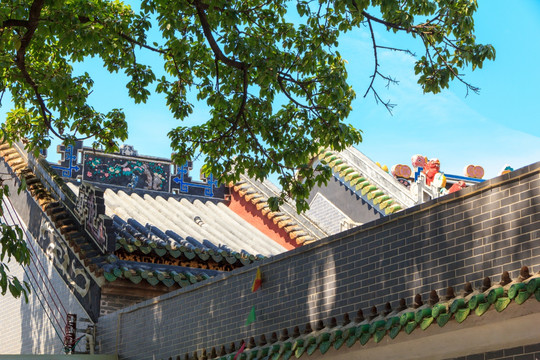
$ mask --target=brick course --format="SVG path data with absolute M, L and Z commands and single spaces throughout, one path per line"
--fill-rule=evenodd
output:
M 346 312 L 352 316 L 360 308 L 365 311 L 374 305 L 380 306 L 389 301 L 395 307 L 401 297 L 411 304 L 413 295 L 420 293 L 427 301 L 427 295 L 433 288 L 441 294 L 449 285 L 460 289 L 468 280 L 480 288 L 483 277 L 488 276 L 499 282 L 502 270 L 509 270 L 515 278 L 521 266 L 528 265 L 534 273 L 540 270 L 540 221 L 537 216 L 540 206 L 540 162 L 527 167 L 446 196 L 260 262 L 264 282 L 262 289 L 255 293 L 250 292 L 257 265 L 242 268 L 202 283 L 127 308 L 100 318 L 98 326 L 98 345 L 103 353 L 119 353 L 122 358 L 131 359 L 166 358 L 244 339 L 281 330 L 335 316 L 339 319 Z M 256 306 L 257 322 L 245 327 L 245 320 L 252 306 Z
M 540 343 L 531 345 L 521 346 L 495 351 L 471 355 L 466 356 L 453 359 L 452 360 L 540 360 Z

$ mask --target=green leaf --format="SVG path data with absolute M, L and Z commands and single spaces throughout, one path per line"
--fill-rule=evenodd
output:
M 21 178 L 21 183 L 18 188 L 17 190 L 17 194 L 20 194 L 21 191 L 25 191 L 26 189 L 27 184 L 26 183 L 26 179 L 23 175 Z

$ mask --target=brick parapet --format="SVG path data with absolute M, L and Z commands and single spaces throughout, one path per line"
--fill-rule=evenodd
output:
M 248 266 L 199 284 L 127 308 L 100 318 L 98 326 L 98 343 L 105 354 L 117 351 L 123 359 L 166 358 L 247 338 L 280 330 L 334 316 L 340 318 L 346 312 L 352 315 L 360 308 L 366 310 L 373 305 L 379 306 L 389 301 L 395 307 L 400 298 L 405 298 L 409 304 L 417 292 L 425 298 L 431 289 L 437 290 L 439 294 L 448 286 L 461 287 L 468 281 L 478 287 L 486 275 L 498 282 L 503 270 L 509 270 L 514 278 L 522 265 L 527 265 L 535 272 L 540 271 L 540 162 L 446 196 L 259 262 L 264 281 L 262 289 L 254 294 L 249 291 L 257 266 Z M 248 326 L 244 325 L 251 306 L 256 306 L 257 322 Z

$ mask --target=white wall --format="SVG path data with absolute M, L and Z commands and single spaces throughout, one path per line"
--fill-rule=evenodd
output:
M 63 354 L 63 334 L 66 318 L 65 313 L 75 313 L 79 319 L 89 317 L 78 302 L 34 239 L 29 238 L 29 247 L 36 252 L 37 256 L 32 252 L 32 262 L 25 273 L 24 269 L 16 263 L 12 262 L 8 264 L 11 274 L 32 284 L 37 291 L 32 290 L 28 304 L 23 299 L 14 299 L 9 292 L 5 295 L 0 297 L 0 354 Z M 11 219 L 15 217 L 14 209 L 8 204 L 4 204 L 4 217 L 6 223 L 11 223 Z M 85 351 L 86 341 L 83 337 L 75 350 L 80 351 Z M 78 322 L 78 329 L 86 329 L 86 323 Z M 57 324 L 54 318 L 58 319 L 60 325 Z M 53 321 L 48 318 L 45 309 Z M 77 338 L 84 334 L 76 334 Z M 56 333 L 60 333 L 61 339 Z M 42 306 L 39 300 L 43 302 Z

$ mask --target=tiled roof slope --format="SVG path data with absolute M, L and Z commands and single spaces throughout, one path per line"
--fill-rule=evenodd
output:
M 540 302 L 540 272 L 531 276 L 527 267 L 522 267 L 519 278 L 511 280 L 507 271 L 503 272 L 500 283 L 492 284 L 490 278 L 485 278 L 481 289 L 473 289 L 470 283 L 466 284 L 461 294 L 456 296 L 453 288 L 448 288 L 444 297 L 440 298 L 436 291 L 431 291 L 428 301 L 424 303 L 420 295 L 415 296 L 413 304 L 408 307 L 405 300 L 401 299 L 397 308 L 392 309 L 388 302 L 383 310 L 372 307 L 367 316 L 360 308 L 353 321 L 346 312 L 340 324 L 335 317 L 328 320 L 326 324 L 320 319 L 314 330 L 309 322 L 302 330 L 298 325 L 290 332 L 284 328 L 279 335 L 275 332 L 268 336 L 261 334 L 258 342 L 252 337 L 248 340 L 244 351 L 238 355 L 238 346 L 234 342 L 227 349 L 223 344 L 219 349 L 203 350 L 201 354 L 185 354 L 184 359 L 252 360 L 257 359 L 287 360 L 317 353 L 324 355 L 332 347 L 336 350 L 349 348 L 358 343 L 364 346 L 369 342 L 378 343 L 386 337 L 391 340 L 401 333 L 408 335 L 415 331 L 424 330 L 436 324 L 441 328 L 451 322 L 462 324 L 467 318 L 483 316 L 488 311 L 502 312 L 513 303 L 520 305 L 527 301 Z
M 123 248 L 129 253 L 136 251 L 160 257 L 167 256 L 177 259 L 181 254 L 189 260 L 197 258 L 202 261 L 213 261 L 217 263 L 232 264 L 236 263 L 247 264 L 262 258 L 284 252 L 284 248 L 267 237 L 242 219 L 226 206 L 223 202 L 185 197 L 180 198 L 171 196 L 167 198 L 134 192 L 129 194 L 122 190 L 107 189 L 104 194 L 107 215 L 113 218 L 114 227 L 118 237 L 117 249 Z M 77 185 L 69 184 L 73 190 L 77 192 Z
M 390 214 L 405 208 L 413 206 L 415 202 L 406 188 L 397 182 L 391 175 L 384 171 L 365 155 L 353 147 L 351 147 L 341 152 L 337 152 L 329 150 L 323 150 L 318 157 L 321 162 L 330 166 L 333 170 L 335 177 L 339 178 L 343 184 L 371 205 L 381 213 Z
M 269 181 L 261 182 L 243 175 L 240 181 L 235 184 L 231 184 L 231 190 L 236 192 L 247 201 L 252 203 L 262 214 L 272 221 L 280 228 L 284 229 L 292 240 L 299 245 L 306 244 L 327 236 L 328 234 L 307 217 L 305 215 L 297 213 L 295 207 L 288 203 L 283 204 L 278 212 L 271 211 L 268 202 L 268 198 L 279 195 L 279 190 Z
M 69 212 L 64 204 L 53 196 L 52 192 L 47 189 L 29 166 L 26 158 L 21 155 L 22 151 L 16 146 L 12 146 L 6 143 L 0 143 L 0 154 L 19 178 L 24 178 L 27 185 L 27 189 L 35 200 L 49 217 L 59 231 L 64 237 L 76 255 L 95 279 L 100 286 L 118 279 L 129 279 L 132 283 L 137 284 L 144 280 L 151 285 L 164 284 L 167 288 L 177 284 L 180 288 L 195 282 L 203 281 L 219 272 L 201 269 L 188 269 L 184 267 L 121 261 L 115 255 L 101 255 L 79 229 L 79 225 L 72 219 Z M 65 196 L 64 201 L 75 196 L 58 176 L 52 175 L 50 180 L 54 181 L 62 191 Z M 34 166 L 41 166 L 45 167 L 48 165 L 37 160 Z M 119 275 L 119 269 L 124 272 Z M 46 172 L 46 169 L 39 169 Z M 121 238 L 118 243 L 122 243 Z
M 173 266 L 148 264 L 144 264 L 128 261 L 119 260 L 103 266 L 104 276 L 110 283 L 118 279 L 126 279 L 135 284 L 139 284 L 143 280 L 153 286 L 163 283 L 166 287 L 171 287 L 176 284 L 181 287 L 185 287 L 207 279 L 219 274 L 218 271 L 188 268 Z

